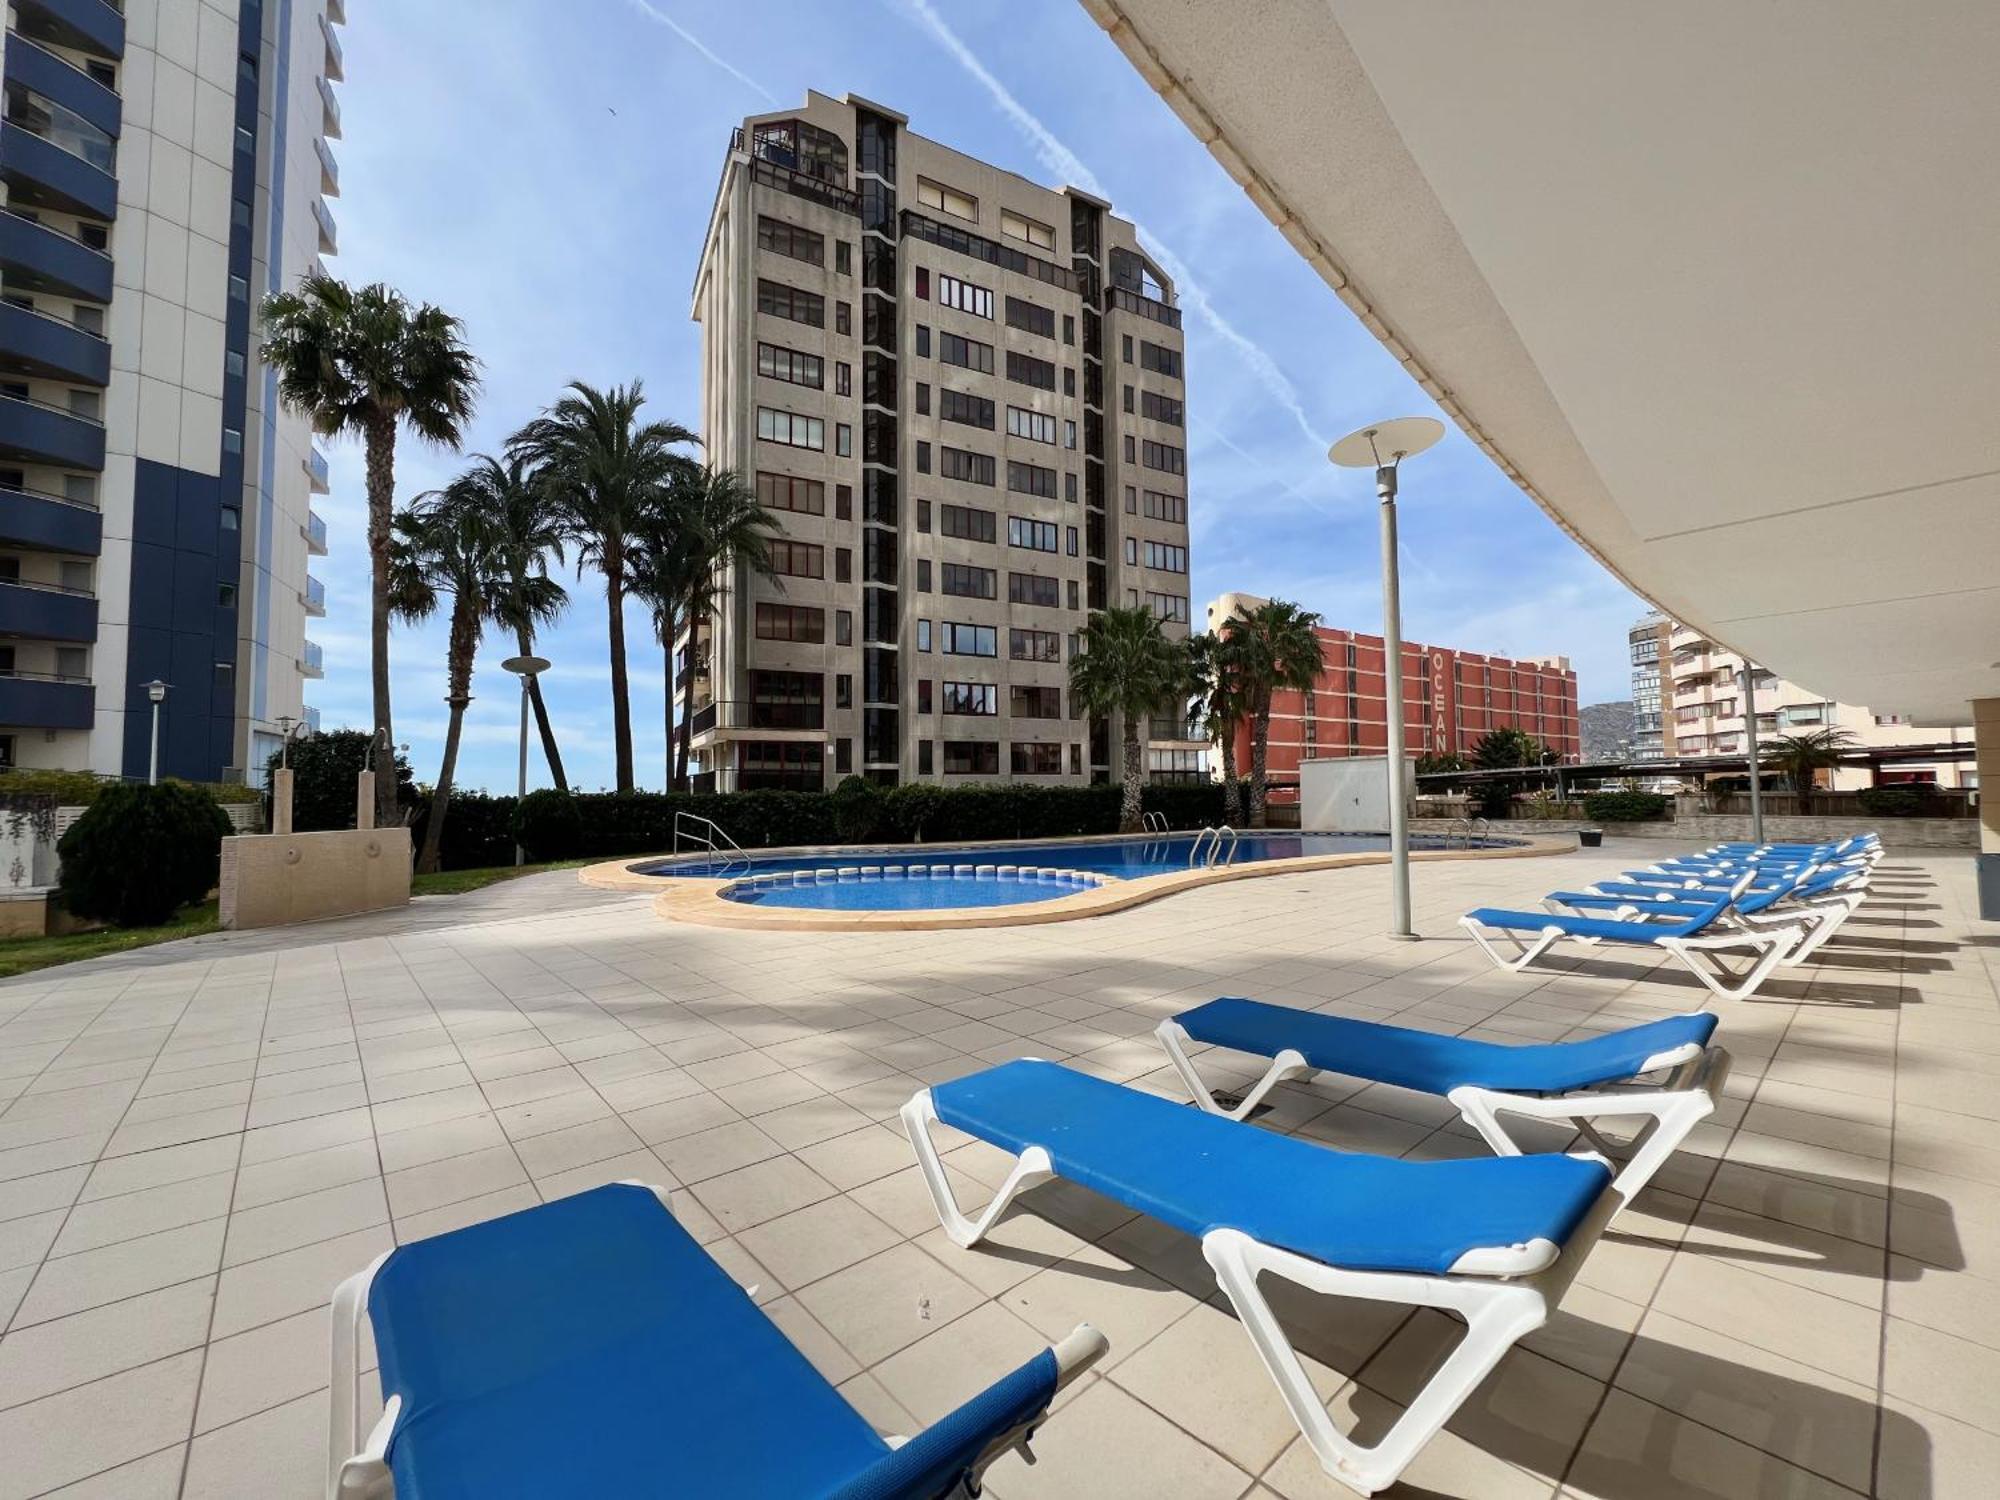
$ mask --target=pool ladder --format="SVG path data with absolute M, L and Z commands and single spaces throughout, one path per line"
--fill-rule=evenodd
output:
M 725 849 L 731 852 L 723 860 L 716 874 L 724 874 L 740 862 L 746 870 L 751 865 L 742 848 L 714 820 L 684 811 L 676 811 L 673 826 L 673 853 L 677 855 L 681 852 L 684 838 L 691 847 L 707 849 L 712 856 L 720 856 Z
M 1484 817 L 1467 817 L 1456 820 L 1454 826 L 1458 830 L 1462 847 L 1471 848 L 1475 839 L 1482 836 L 1491 829 L 1489 820 Z
M 1150 833 L 1167 834 L 1170 830 L 1165 814 L 1157 811 L 1147 811 L 1142 814 L 1142 824 L 1146 832 Z
M 1190 869 L 1199 864 L 1211 869 L 1219 863 L 1226 866 L 1232 863 L 1240 843 L 1240 833 L 1229 825 L 1206 826 L 1198 834 L 1190 850 L 1188 862 Z M 1207 857 L 1204 862 L 1201 857 L 1205 845 L 1207 849 Z M 1228 841 L 1225 855 L 1225 835 Z

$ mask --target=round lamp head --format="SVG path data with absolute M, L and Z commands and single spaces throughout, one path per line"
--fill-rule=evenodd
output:
M 548 669 L 552 663 L 547 659 L 532 655 L 520 655 L 505 659 L 501 664 L 506 671 L 522 676 L 538 675 Z
M 1403 458 L 1423 452 L 1441 440 L 1445 433 L 1445 426 L 1437 419 L 1419 416 L 1390 419 L 1371 424 L 1342 438 L 1329 449 L 1328 457 L 1334 464 L 1345 467 L 1373 469 L 1394 465 Z
M 156 679 L 146 684 L 146 689 L 150 700 L 154 703 L 161 703 L 167 695 L 168 685 L 163 680 Z

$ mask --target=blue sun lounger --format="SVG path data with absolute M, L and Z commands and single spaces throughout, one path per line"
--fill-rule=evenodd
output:
M 334 1296 L 329 1500 L 385 1494 L 392 1478 L 395 1500 L 506 1500 L 510 1497 L 758 1497 L 762 1500 L 927 1500 L 964 1493 L 994 1457 L 1025 1444 L 1058 1388 L 1104 1351 L 1103 1337 L 1085 1325 L 900 1447 L 880 1437 L 670 1214 L 658 1189 L 624 1182 L 398 1247 L 343 1283 Z M 362 1314 L 372 1321 L 386 1409 L 365 1439 L 356 1420 L 357 1337 Z
M 903 1121 L 945 1232 L 965 1248 L 984 1237 L 1020 1192 L 1053 1178 L 1064 1178 L 1195 1237 L 1291 1414 L 1327 1473 L 1365 1495 L 1389 1487 L 1517 1340 L 1547 1322 L 1620 1200 L 1608 1166 L 1592 1156 L 1551 1155 L 1423 1162 L 1361 1155 L 1239 1124 L 1046 1062 L 1025 1059 L 922 1090 L 903 1107 Z M 1445 1309 L 1463 1317 L 1468 1330 L 1407 1409 L 1372 1448 L 1338 1431 L 1259 1286 L 1259 1275 L 1273 1275 L 1325 1295 Z M 1015 1155 L 1015 1167 L 976 1219 L 959 1208 L 930 1131 L 940 1123 Z
M 1801 936 L 1780 961 L 1787 967 L 1797 967 L 1829 939 L 1858 908 L 1867 895 L 1868 883 L 1865 868 L 1842 866 L 1824 868 L 1808 864 L 1788 879 L 1751 887 L 1736 894 L 1724 920 L 1732 924 L 1762 930 L 1795 928 Z M 1585 892 L 1553 892 L 1543 903 L 1551 911 L 1562 909 L 1585 915 L 1608 913 L 1622 920 L 1681 920 L 1700 914 L 1719 891 L 1717 887 L 1642 883 L 1631 880 L 1601 882 Z
M 1728 1073 L 1729 1053 L 1709 1045 L 1718 1020 L 1709 1012 L 1675 1016 L 1576 1041 L 1518 1045 L 1451 1036 L 1239 998 L 1220 998 L 1162 1022 L 1155 1032 L 1198 1107 L 1228 1119 L 1242 1120 L 1281 1082 L 1326 1071 L 1446 1097 L 1498 1155 L 1520 1155 L 1527 1149 L 1507 1131 L 1506 1117 L 1569 1123 L 1582 1130 L 1594 1149 L 1620 1164 L 1617 1186 L 1629 1203 L 1702 1120 L 1712 1113 Z M 1272 1059 L 1234 1108 L 1225 1108 L 1201 1079 L 1188 1048 L 1193 1042 Z M 1643 1129 L 1627 1146 L 1608 1141 L 1591 1122 L 1614 1119 L 1637 1120 Z M 1658 1074 L 1650 1087 L 1626 1088 L 1639 1078 Z

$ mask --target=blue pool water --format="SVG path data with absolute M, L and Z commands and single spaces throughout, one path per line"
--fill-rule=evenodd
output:
M 910 845 L 847 849 L 825 854 L 747 854 L 726 859 L 706 854 L 642 867 L 642 873 L 663 877 L 725 878 L 737 882 L 723 892 L 729 899 L 762 905 L 841 910 L 907 910 L 1012 904 L 1054 899 L 1106 880 L 1130 879 L 1186 870 L 1197 834 L 1183 833 L 1107 840 L 1005 843 L 974 846 Z M 1243 833 L 1229 862 L 1234 864 L 1388 850 L 1387 836 L 1307 832 Z M 1465 847 L 1463 840 L 1413 837 L 1412 847 Z

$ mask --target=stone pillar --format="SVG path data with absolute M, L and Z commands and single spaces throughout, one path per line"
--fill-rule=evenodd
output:
M 373 829 L 376 825 L 375 808 L 375 773 L 371 770 L 362 770 L 357 776 L 357 819 L 355 827 L 359 830 Z
M 1981 835 L 1978 870 L 1979 912 L 1984 921 L 2000 922 L 2000 697 L 1973 700 L 1974 742 L 1979 785 Z
M 275 835 L 289 835 L 293 830 L 293 773 L 287 768 L 282 768 L 272 773 L 272 823 L 269 832 Z

